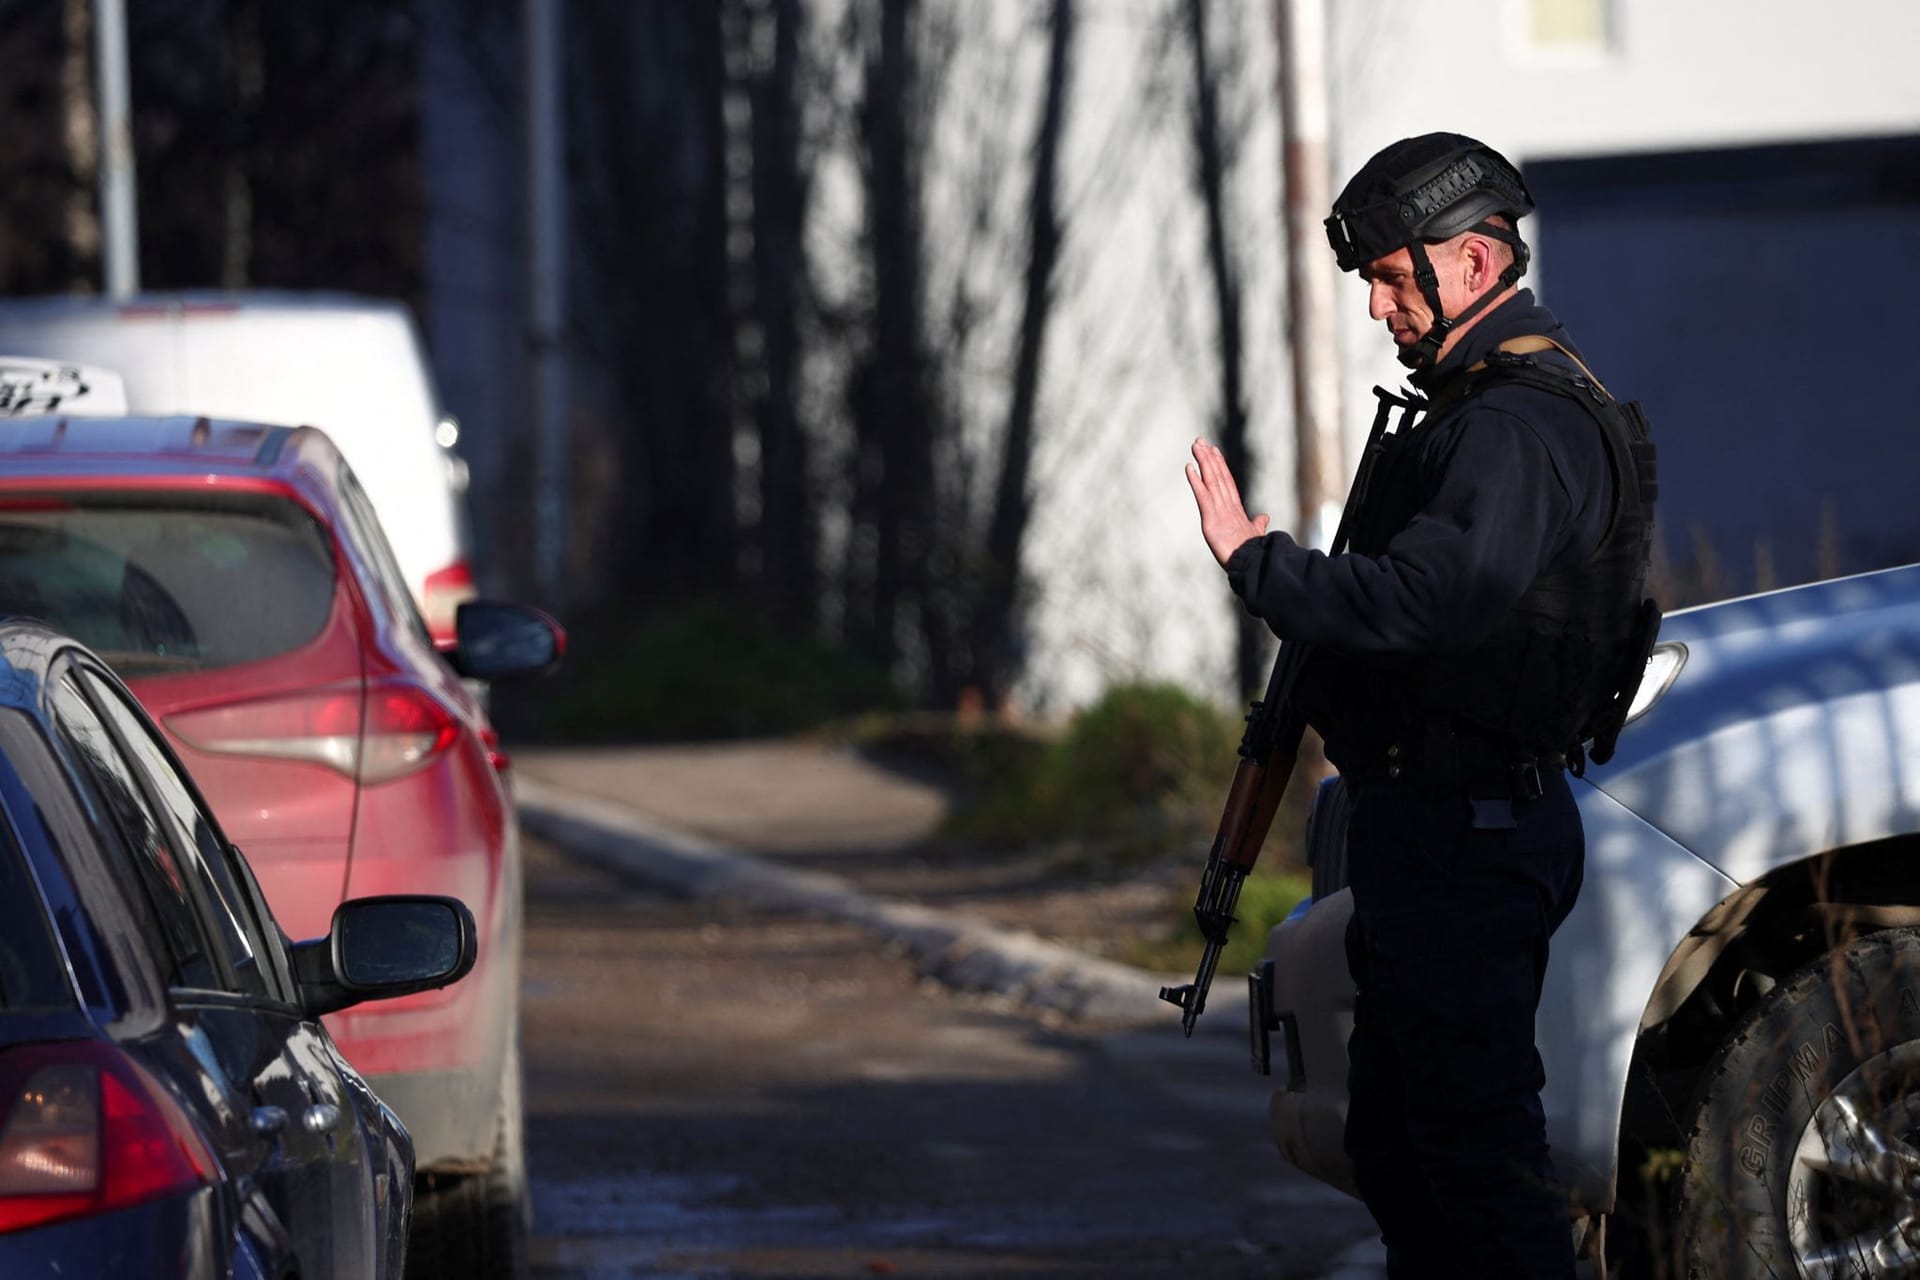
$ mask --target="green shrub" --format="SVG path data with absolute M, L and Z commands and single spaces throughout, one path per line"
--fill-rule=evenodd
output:
M 1245 880 L 1232 927 L 1217 973 L 1214 992 L 1209 998 L 1209 1008 L 1221 1007 L 1216 1001 L 1230 981 L 1233 997 L 1239 997 L 1239 976 L 1249 972 L 1263 956 L 1268 935 L 1311 891 L 1310 873 L 1302 866 L 1284 864 L 1275 868 L 1256 871 Z M 1126 962 L 1156 971 L 1178 973 L 1194 970 L 1206 943 L 1192 915 L 1190 897 L 1161 938 L 1145 938 L 1119 957 Z M 1195 868 L 1196 889 L 1200 867 Z
M 1023 722 L 1006 722 L 980 714 L 923 711 L 902 713 L 879 712 L 851 717 L 826 727 L 824 736 L 851 747 L 888 766 L 936 779 L 940 784 L 958 792 L 958 803 L 963 807 L 1023 785 L 1022 780 L 1035 772 L 1059 734 L 1046 726 Z
M 1105 843 L 1122 849 L 1188 839 L 1214 818 L 1235 764 L 1239 725 L 1228 713 L 1166 682 L 1119 684 L 1075 717 L 1062 736 L 1015 771 L 991 780 L 976 802 L 960 808 L 953 824 L 959 834 L 1018 843 L 1072 839 Z
M 897 707 L 902 700 L 882 673 L 821 642 L 779 627 L 749 608 L 721 601 L 704 601 L 666 610 L 623 628 L 580 628 L 560 677 L 514 697 L 519 691 L 501 690 L 521 733 L 543 738 L 580 742 L 707 739 L 777 734 L 807 729 L 856 712 Z

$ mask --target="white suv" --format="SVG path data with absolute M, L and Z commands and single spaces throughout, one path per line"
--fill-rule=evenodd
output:
M 1920 564 L 1709 605 L 1670 615 L 1616 757 L 1573 783 L 1586 831 L 1586 880 L 1576 908 L 1555 936 L 1537 1023 L 1549 1141 L 1577 1220 L 1631 1224 L 1638 1265 L 1656 1275 L 1830 1277 L 1920 1275 Z M 1268 1109 L 1275 1138 L 1290 1161 L 1329 1184 L 1354 1190 L 1342 1140 L 1353 994 L 1342 942 L 1351 907 L 1345 873 L 1343 798 L 1336 780 L 1322 786 L 1309 829 L 1315 896 L 1270 933 L 1265 961 L 1252 979 L 1255 1050 L 1288 1078 Z

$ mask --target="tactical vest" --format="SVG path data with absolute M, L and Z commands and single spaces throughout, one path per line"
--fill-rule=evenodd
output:
M 1571 400 L 1586 412 L 1603 438 L 1612 476 L 1613 506 L 1604 536 L 1583 564 L 1549 566 L 1473 648 L 1460 652 L 1424 656 L 1415 660 L 1412 685 L 1427 711 L 1469 724 L 1532 752 L 1567 752 L 1577 773 L 1585 765 L 1581 744 L 1592 739 L 1596 761 L 1606 761 L 1658 629 L 1659 609 L 1644 595 L 1652 541 L 1656 476 L 1655 453 L 1646 416 L 1637 402 L 1618 403 L 1569 351 L 1580 372 L 1535 359 L 1535 354 L 1558 345 L 1536 336 L 1509 341 L 1445 391 L 1433 407 L 1434 417 L 1489 386 L 1518 383 Z

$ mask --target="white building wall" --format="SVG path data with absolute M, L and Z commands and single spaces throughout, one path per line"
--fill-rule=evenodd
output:
M 1461 132 L 1485 141 L 1516 162 L 1625 153 L 1757 145 L 1920 132 L 1920 3 L 1904 0 L 1563 0 L 1335 0 L 1330 4 L 1334 191 L 1377 150 L 1398 138 L 1436 130 Z M 1363 292 L 1349 280 L 1341 320 L 1348 439 L 1363 440 L 1371 386 L 1402 377 L 1380 325 L 1367 319 Z M 1595 22 L 1603 34 L 1598 42 L 1539 40 L 1534 33 L 1556 19 L 1576 29 Z M 1527 282 L 1544 285 L 1551 305 L 1552 246 L 1548 242 Z M 1521 225 L 1530 242 L 1539 242 L 1553 215 L 1549 208 Z
M 1331 5 L 1337 173 L 1348 171 L 1393 138 L 1442 127 L 1473 134 L 1528 158 L 1780 142 L 1909 131 L 1920 121 L 1920 78 L 1913 61 L 1920 44 L 1920 6 L 1905 0 L 1577 0 L 1369 0 Z M 1556 11 L 1598 10 L 1605 34 L 1599 45 L 1536 39 L 1535 20 Z

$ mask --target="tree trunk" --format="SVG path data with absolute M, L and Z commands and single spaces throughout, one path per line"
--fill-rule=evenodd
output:
M 606 0 L 578 7 L 600 107 L 581 123 L 599 158 L 582 220 L 594 260 L 597 305 L 605 307 L 606 324 L 583 324 L 583 335 L 620 390 L 622 421 L 616 437 L 622 501 L 603 541 L 614 561 L 607 585 L 624 608 L 726 594 L 734 588 L 739 543 L 734 490 L 734 319 L 728 246 L 725 94 L 728 89 L 722 4 L 640 6 Z
M 727 194 L 730 181 L 724 101 L 728 86 L 723 25 L 723 3 L 689 5 L 699 160 L 691 194 L 692 230 L 688 327 L 690 377 L 684 382 L 682 457 L 693 461 L 690 502 L 682 511 L 695 532 L 684 588 L 691 594 L 727 594 L 735 584 L 739 539 L 735 507 L 734 412 L 734 319 L 729 287 Z M 656 473 L 658 483 L 675 484 L 673 456 Z
M 259 0 L 227 0 L 223 24 L 227 47 L 228 96 L 224 153 L 220 287 L 229 290 L 244 290 L 252 281 L 254 210 L 252 172 L 255 144 L 255 123 L 261 107 L 265 71 Z
M 852 407 L 856 430 L 856 476 L 849 547 L 848 640 L 855 651 L 889 669 L 899 659 L 902 616 L 918 607 L 923 592 L 932 496 L 932 460 L 936 430 L 930 403 L 923 311 L 924 250 L 919 167 L 913 154 L 914 122 L 918 117 L 919 69 L 912 45 L 915 0 L 881 0 L 878 54 L 869 60 L 859 124 L 866 158 L 868 244 L 874 293 L 868 351 L 853 378 Z
M 1253 488 L 1254 463 L 1247 431 L 1244 382 L 1243 330 L 1239 278 L 1229 250 L 1224 192 L 1226 160 L 1219 113 L 1219 87 L 1208 51 L 1207 0 L 1186 0 L 1185 13 L 1192 58 L 1195 98 L 1193 129 L 1197 180 L 1205 212 L 1209 270 L 1216 313 L 1219 390 L 1219 405 L 1215 426 L 1216 440 L 1243 493 Z M 1234 696 L 1247 696 L 1262 687 L 1264 674 L 1260 669 L 1264 627 L 1244 611 L 1235 607 Z
M 809 465 L 810 448 L 796 409 L 799 313 L 805 282 L 802 236 L 808 199 L 800 155 L 800 104 L 797 84 L 803 14 L 799 0 L 771 0 L 773 64 L 755 85 L 752 104 L 754 298 L 764 382 L 754 409 L 760 444 L 759 562 L 764 596 L 775 619 L 811 632 L 818 622 L 818 524 Z
M 98 113 L 93 92 L 91 0 L 64 0 L 62 12 L 63 46 L 60 61 L 60 93 L 63 121 L 62 133 L 72 180 L 64 197 L 63 226 L 70 273 L 66 288 L 82 291 L 97 282 L 102 232 L 98 207 L 99 154 Z
M 1039 387 L 1051 311 L 1053 279 L 1062 235 L 1056 203 L 1059 152 L 1067 109 L 1075 12 L 1074 0 L 1052 0 L 1047 80 L 1033 151 L 1024 303 L 1010 405 L 992 516 L 987 537 L 980 597 L 975 605 L 971 659 L 975 685 L 989 707 L 1001 708 L 1018 667 L 1022 601 L 1020 575 L 1021 552 L 1030 516 L 1029 482 Z

